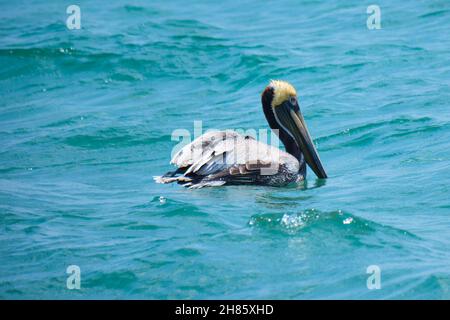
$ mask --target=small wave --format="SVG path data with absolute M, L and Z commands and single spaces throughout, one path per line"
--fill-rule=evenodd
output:
M 342 222 L 349 217 L 353 218 L 350 214 L 345 214 L 341 211 L 335 211 L 327 213 L 323 213 L 315 209 L 308 209 L 299 213 L 290 214 L 286 213 L 266 214 L 256 215 L 252 216 L 249 222 L 250 226 L 256 227 L 273 229 L 290 234 L 295 234 L 301 230 L 321 220 L 338 219 Z
M 186 247 L 183 247 L 170 252 L 169 253 L 170 256 L 175 256 L 188 257 L 199 256 L 201 255 L 201 251 L 198 250 L 198 249 Z
M 71 117 L 56 121 L 50 123 L 42 126 L 40 127 L 44 128 L 55 128 L 68 126 L 72 126 L 85 120 L 87 120 L 87 118 L 83 116 L 74 116 L 76 117 Z M 92 120 L 91 117 L 90 115 L 89 119 Z
M 181 28 L 184 32 L 182 33 L 188 33 L 184 30 L 189 29 L 210 30 L 218 30 L 220 29 L 212 25 L 204 23 L 194 19 L 170 19 L 164 22 L 166 26 Z
M 141 6 L 133 5 L 126 5 L 123 7 L 125 11 L 130 12 L 145 12 L 146 10 L 146 8 Z
M 335 234 L 339 234 L 344 237 L 352 237 L 360 235 L 375 233 L 378 231 L 383 231 L 396 236 L 406 236 L 415 239 L 419 239 L 415 234 L 393 227 L 379 224 L 340 210 L 325 212 L 315 209 L 309 209 L 296 213 L 283 213 L 261 214 L 252 216 L 248 223 L 251 226 L 259 229 L 277 231 L 285 234 L 292 235 L 300 234 L 304 231 L 310 231 L 314 225 L 319 229 L 324 230 L 329 230 L 338 229 Z M 357 238 L 353 238 L 354 241 L 361 242 Z M 380 244 L 386 241 L 380 242 Z
M 95 274 L 91 275 L 84 280 L 83 285 L 84 288 L 93 288 L 100 287 L 110 289 L 118 289 L 122 290 L 130 287 L 139 280 L 134 272 L 128 271 L 117 271 L 113 272 L 96 272 Z
M 87 149 L 119 148 L 140 145 L 151 145 L 160 142 L 170 141 L 170 136 L 166 135 L 152 137 L 150 134 L 139 133 L 141 134 L 131 134 L 128 129 L 112 128 L 107 128 L 109 129 L 100 130 L 93 134 L 82 134 L 74 135 L 64 139 L 64 143 L 71 146 Z
M 189 203 L 187 203 L 170 199 L 163 196 L 154 196 L 148 203 L 137 205 L 132 208 L 134 213 L 149 213 L 161 215 L 166 217 L 179 216 L 207 216 L 209 215 L 196 206 Z
M 438 10 L 436 11 L 435 11 L 420 15 L 419 18 L 425 18 L 438 17 L 443 16 L 449 12 L 449 10 Z
M 333 150 L 344 147 L 369 145 L 381 137 L 384 139 L 389 138 L 396 138 L 419 132 L 428 132 L 441 129 L 443 125 L 437 124 L 431 124 L 423 125 L 433 121 L 433 119 L 429 117 L 412 118 L 408 117 L 399 117 L 394 119 L 378 121 L 348 128 L 345 129 L 339 132 L 317 138 L 315 141 L 321 144 L 322 146 L 321 150 L 326 151 Z M 344 141 L 330 145 L 330 142 L 337 139 L 344 139 Z M 381 133 L 377 130 L 388 126 L 389 130 Z

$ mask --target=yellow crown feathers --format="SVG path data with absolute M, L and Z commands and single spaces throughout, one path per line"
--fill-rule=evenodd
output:
M 297 95 L 297 93 L 295 89 L 292 85 L 285 81 L 279 80 L 271 80 L 269 87 L 273 88 L 273 93 L 274 93 L 271 105 L 273 106 L 271 107 L 276 107 L 280 105 L 291 97 Z

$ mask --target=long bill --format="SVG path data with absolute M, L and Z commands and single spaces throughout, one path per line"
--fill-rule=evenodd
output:
M 282 125 L 293 137 L 303 154 L 307 164 L 314 172 L 318 178 L 325 179 L 327 176 L 317 151 L 312 140 L 302 115 L 299 111 L 298 106 L 293 106 L 289 104 L 284 104 L 275 108 L 276 115 Z

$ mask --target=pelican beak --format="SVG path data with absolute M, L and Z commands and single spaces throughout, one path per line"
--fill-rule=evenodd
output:
M 306 162 L 309 166 L 319 178 L 324 179 L 328 177 L 323 167 L 317 151 L 312 140 L 303 117 L 300 111 L 298 103 L 296 99 L 291 99 L 278 106 L 274 107 L 274 111 L 276 118 L 281 126 L 293 137 L 304 156 Z

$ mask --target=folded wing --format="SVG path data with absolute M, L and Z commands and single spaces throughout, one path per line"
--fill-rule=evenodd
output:
M 293 156 L 274 147 L 258 141 L 249 136 L 243 136 L 233 130 L 208 132 L 199 137 L 189 144 L 185 146 L 173 156 L 171 163 L 179 168 L 160 177 L 155 177 L 155 181 L 162 183 L 178 182 L 189 188 L 200 188 L 206 186 L 217 186 L 225 184 L 257 184 L 263 181 L 267 184 L 267 180 L 281 173 L 291 172 L 296 174 L 298 170 L 298 161 Z

